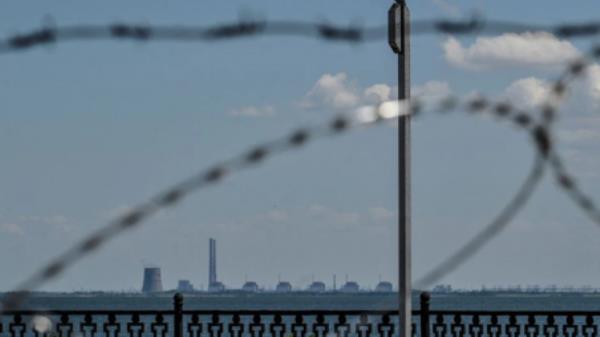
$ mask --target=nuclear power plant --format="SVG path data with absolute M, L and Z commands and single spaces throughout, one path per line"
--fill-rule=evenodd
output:
M 222 292 L 226 290 L 224 284 L 218 280 L 217 273 L 217 253 L 216 240 L 210 237 L 209 242 L 208 285 L 207 290 L 210 292 Z M 313 281 L 306 289 L 307 292 L 318 293 L 329 292 L 327 291 L 346 293 L 357 293 L 362 291 L 358 283 L 354 281 L 348 281 L 347 275 L 345 284 L 338 290 L 336 286 L 336 276 L 333 274 L 333 285 L 329 289 L 324 282 L 318 281 Z M 158 267 L 145 267 L 143 281 L 142 292 L 146 294 L 162 292 L 163 288 L 161 277 L 161 269 Z M 251 281 L 246 281 L 241 288 L 231 289 L 234 291 L 255 292 L 264 291 L 262 287 L 255 282 Z M 279 279 L 275 289 L 267 290 L 279 293 L 293 292 L 293 288 L 291 283 Z M 189 279 L 180 279 L 177 285 L 176 290 L 190 293 L 196 291 Z M 393 292 L 393 288 L 392 283 L 380 280 L 376 286 L 374 292 L 382 293 Z
M 161 276 L 161 269 L 158 267 L 145 267 L 144 270 L 144 274 L 142 290 L 143 293 L 152 293 L 159 292 L 163 291 Z

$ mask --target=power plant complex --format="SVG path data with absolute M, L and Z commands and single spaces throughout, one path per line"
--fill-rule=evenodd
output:
M 225 286 L 222 282 L 218 281 L 217 272 L 217 253 L 216 240 L 212 238 L 209 239 L 208 283 L 207 292 L 222 292 L 226 290 Z M 164 292 L 161 276 L 161 268 L 153 266 L 144 268 L 142 292 L 147 294 Z M 345 293 L 357 293 L 361 291 L 359 284 L 354 281 L 346 281 L 339 290 L 336 287 L 335 274 L 333 280 L 333 287 L 329 291 Z M 313 281 L 304 291 L 315 293 L 323 293 L 328 291 L 325 283 L 321 281 Z M 239 291 L 255 293 L 262 290 L 257 283 L 253 281 L 245 281 L 241 288 L 236 289 Z M 197 291 L 189 280 L 183 279 L 178 281 L 177 291 L 184 292 L 192 292 Z M 290 282 L 279 280 L 274 291 L 280 293 L 292 292 L 294 290 Z M 386 281 L 380 281 L 375 288 L 375 292 L 383 293 L 393 291 L 393 287 L 391 283 Z M 229 290 L 237 290 L 235 289 L 226 289 Z

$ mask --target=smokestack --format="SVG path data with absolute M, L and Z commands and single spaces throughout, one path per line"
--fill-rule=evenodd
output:
M 161 269 L 157 267 L 145 267 L 144 270 L 144 274 L 142 292 L 147 293 L 159 292 L 163 291 L 161 277 Z
M 210 237 L 209 242 L 209 287 L 217 283 L 217 276 L 216 255 L 216 240 Z

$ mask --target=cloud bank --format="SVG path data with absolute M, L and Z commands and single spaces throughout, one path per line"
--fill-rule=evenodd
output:
M 554 35 L 544 32 L 528 32 L 523 34 L 507 33 L 494 37 L 479 37 L 470 46 L 464 46 L 460 41 L 453 37 L 449 37 L 442 45 L 445 58 L 452 65 L 466 69 L 477 70 L 511 66 L 555 66 L 562 65 L 580 55 L 580 51 L 568 41 L 558 39 Z

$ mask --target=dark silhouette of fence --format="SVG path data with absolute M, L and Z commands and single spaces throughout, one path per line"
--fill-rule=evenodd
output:
M 15 311 L 5 312 L 0 319 L 0 335 L 8 337 L 50 336 L 63 337 L 140 337 L 144 336 L 159 337 L 299 337 L 394 337 L 398 331 L 398 310 L 185 310 L 182 294 L 175 294 L 172 308 L 164 310 L 89 310 Z M 574 337 L 597 337 L 600 311 L 549 311 L 477 310 L 430 310 L 430 295 L 424 292 L 420 297 L 420 310 L 412 310 L 412 336 L 431 337 Z M 51 319 L 42 330 L 36 319 Z

